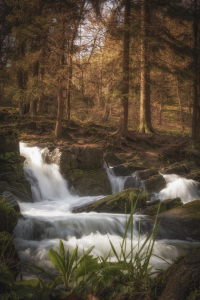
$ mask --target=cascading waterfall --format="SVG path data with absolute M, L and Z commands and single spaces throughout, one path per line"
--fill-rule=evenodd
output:
M 177 175 L 173 174 L 169 175 L 163 175 L 164 178 L 166 182 L 166 188 L 160 191 L 160 192 L 157 196 L 160 200 L 171 199 L 178 197 L 180 197 L 183 203 L 185 203 L 196 200 L 200 199 L 200 189 L 199 183 L 193 180 L 188 180 L 184 178 L 182 178 Z
M 58 251 L 59 239 L 62 239 L 66 249 L 73 250 L 78 243 L 79 247 L 79 254 L 82 254 L 83 249 L 88 250 L 91 246 L 95 245 L 92 254 L 96 255 L 107 256 L 111 249 L 109 239 L 110 239 L 118 252 L 120 252 L 120 245 L 125 229 L 127 219 L 127 215 L 121 214 L 95 213 L 96 212 L 74 214 L 70 211 L 74 208 L 99 199 L 103 196 L 95 197 L 82 197 L 71 195 L 67 187 L 67 183 L 60 174 L 58 166 L 54 164 L 47 164 L 42 161 L 42 150 L 36 147 L 27 147 L 22 142 L 20 146 L 21 153 L 26 159 L 24 167 L 24 171 L 31 185 L 34 203 L 28 203 L 20 202 L 19 205 L 24 218 L 20 219 L 14 233 L 16 246 L 20 257 L 24 265 L 32 263 L 45 268 L 51 268 L 51 264 L 48 255 L 48 250 L 51 248 Z M 155 242 L 154 249 L 154 254 L 163 257 L 167 262 L 184 252 L 186 249 L 194 247 L 194 244 L 183 241 L 160 240 Z M 108 176 L 111 181 L 113 192 L 119 191 L 123 189 L 124 179 L 114 181 L 114 173 L 107 171 Z M 145 223 L 146 218 L 143 216 L 134 215 L 134 246 L 138 245 L 138 232 L 135 225 L 138 221 Z M 167 263 L 155 257 L 151 257 L 150 264 L 163 269 Z M 130 253 L 131 246 L 130 233 L 128 233 L 126 248 L 126 254 Z M 24 279 L 31 276 L 24 273 L 23 277 Z M 110 261 L 115 260 L 111 252 Z M 135 251 L 139 247 L 135 247 Z

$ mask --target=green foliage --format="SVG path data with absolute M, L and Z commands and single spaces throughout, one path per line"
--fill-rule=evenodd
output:
M 6 231 L 10 233 L 12 232 L 18 221 L 19 215 L 11 206 L 7 205 L 6 206 L 6 201 L 4 198 L 0 197 L 0 232 Z

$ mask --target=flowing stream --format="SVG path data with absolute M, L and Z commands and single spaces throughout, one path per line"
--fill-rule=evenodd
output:
M 31 185 L 34 203 L 19 203 L 22 214 L 24 218 L 20 219 L 14 232 L 16 236 L 14 240 L 23 266 L 23 278 L 30 278 L 29 269 L 28 265 L 33 264 L 43 267 L 47 270 L 52 268 L 48 255 L 50 247 L 59 252 L 59 239 L 62 239 L 66 249 L 73 251 L 77 244 L 79 245 L 79 254 L 93 246 L 95 246 L 92 252 L 93 255 L 97 255 L 105 257 L 110 253 L 110 261 L 116 261 L 111 249 L 109 238 L 119 254 L 120 246 L 125 229 L 127 216 L 122 214 L 94 213 L 96 212 L 72 214 L 72 209 L 76 207 L 99 199 L 104 196 L 92 197 L 81 197 L 70 194 L 67 183 L 60 174 L 58 165 L 54 164 L 47 164 L 43 162 L 42 155 L 43 150 L 36 147 L 27 147 L 22 142 L 20 146 L 21 155 L 25 157 L 24 172 Z M 158 268 L 165 268 L 168 262 L 189 249 L 191 249 L 197 244 L 191 242 L 172 240 L 161 240 L 155 242 L 153 253 L 165 259 L 164 261 L 154 256 L 151 259 L 150 264 Z M 181 179 L 175 175 L 164 175 L 165 178 L 168 183 L 166 188 L 162 190 L 158 196 L 163 199 L 180 196 L 185 203 L 187 198 L 190 201 L 199 198 L 200 195 L 195 182 L 185 179 Z M 116 178 L 113 172 L 107 169 L 108 177 L 112 185 L 113 192 L 123 190 L 126 178 Z M 145 224 L 147 218 L 143 216 L 134 215 L 134 238 L 133 242 L 134 246 L 138 245 L 138 240 L 140 236 L 140 246 L 143 242 L 143 236 L 139 235 L 135 224 L 139 221 Z M 131 246 L 130 233 L 129 231 L 127 240 L 126 253 L 130 252 Z M 133 252 L 137 252 L 137 246 Z

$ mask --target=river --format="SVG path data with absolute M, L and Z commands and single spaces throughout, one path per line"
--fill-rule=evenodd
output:
M 52 271 L 52 266 L 48 256 L 48 252 L 50 248 L 59 251 L 59 239 L 63 239 L 64 247 L 72 252 L 76 245 L 79 244 L 79 255 L 85 250 L 89 249 L 91 246 L 95 246 L 91 254 L 106 257 L 110 252 L 110 261 L 116 261 L 111 249 L 109 238 L 119 253 L 126 224 L 127 216 L 124 214 L 119 214 L 97 213 L 93 212 L 76 214 L 72 213 L 73 208 L 99 199 L 104 196 L 92 197 L 81 197 L 71 194 L 68 188 L 67 183 L 60 173 L 58 165 L 54 164 L 47 164 L 43 162 L 42 155 L 43 150 L 36 147 L 27 147 L 21 142 L 20 147 L 21 155 L 27 158 L 24 164 L 24 171 L 27 178 L 31 184 L 32 194 L 34 203 L 19 202 L 21 212 L 24 217 L 20 219 L 14 231 L 15 237 L 14 239 L 19 256 L 22 262 L 23 276 L 23 280 L 32 277 L 29 266 L 33 264 Z M 153 254 L 157 255 L 151 257 L 150 264 L 157 268 L 166 268 L 168 264 L 179 255 L 199 245 L 198 243 L 178 240 L 170 240 L 164 239 L 155 242 Z M 181 178 L 176 175 L 164 175 L 167 185 L 159 194 L 154 194 L 155 198 L 165 199 L 170 198 L 180 197 L 184 203 L 200 198 L 200 194 L 196 183 L 192 180 L 188 180 Z M 117 178 L 111 170 L 107 168 L 108 177 L 111 183 L 113 192 L 123 190 L 126 177 Z M 134 225 L 134 246 L 138 245 L 139 237 L 141 246 L 145 237 L 138 234 L 136 227 Z M 134 215 L 134 224 L 140 220 L 140 222 L 145 222 L 146 218 L 145 216 Z M 126 249 L 127 255 L 130 251 L 131 247 L 130 233 L 128 233 Z M 134 252 L 139 248 L 135 247 Z M 163 258 L 163 260 L 156 256 Z

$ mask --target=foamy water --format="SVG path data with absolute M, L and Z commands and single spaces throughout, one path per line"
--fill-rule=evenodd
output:
M 125 229 L 127 220 L 127 216 L 123 214 L 89 213 L 84 213 L 74 214 L 71 212 L 73 208 L 99 199 L 103 196 L 93 197 L 82 197 L 71 195 L 66 182 L 61 175 L 59 171 L 59 167 L 55 164 L 47 164 L 42 161 L 42 150 L 36 147 L 27 147 L 22 142 L 20 145 L 21 155 L 26 157 L 24 168 L 25 173 L 31 185 L 34 203 L 19 203 L 24 219 L 20 219 L 15 230 L 15 242 L 21 261 L 48 268 L 52 268 L 48 255 L 50 247 L 58 251 L 59 239 L 63 239 L 64 247 L 72 252 L 76 245 L 79 244 L 79 254 L 82 254 L 83 249 L 88 250 L 91 246 L 95 246 L 92 252 L 93 255 L 97 255 L 105 257 L 110 253 L 110 260 L 115 261 L 109 241 L 110 238 L 119 255 L 121 249 L 120 247 Z M 182 241 L 161 240 L 155 242 L 153 253 L 164 258 L 166 261 L 170 261 L 190 248 L 191 249 L 198 244 Z M 165 175 L 165 179 L 169 181 L 166 188 L 159 193 L 164 197 L 169 198 L 169 194 L 179 196 L 176 192 L 178 186 L 176 182 L 179 178 L 172 181 L 172 175 Z M 113 192 L 120 191 L 123 187 L 125 178 L 115 178 L 114 173 L 107 170 L 108 176 L 111 181 Z M 146 218 L 143 216 L 134 215 L 134 238 L 133 243 L 135 247 L 138 243 L 139 237 L 136 224 L 139 222 L 146 222 Z M 152 257 L 150 263 L 157 268 L 165 268 L 168 264 L 156 257 Z M 128 255 L 131 248 L 130 232 L 128 232 L 126 250 Z M 191 188 L 190 181 L 181 181 L 185 186 L 195 194 L 196 190 Z M 145 236 L 141 236 L 140 246 L 143 244 Z M 193 199 L 190 192 L 190 198 L 186 199 Z M 134 251 L 138 248 L 137 246 Z

